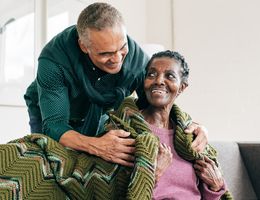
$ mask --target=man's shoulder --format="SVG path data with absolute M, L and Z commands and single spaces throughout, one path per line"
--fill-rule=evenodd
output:
M 41 53 L 38 59 L 45 58 L 59 64 L 63 66 L 69 66 L 73 64 L 73 62 L 77 62 L 81 51 L 78 45 L 78 36 L 76 28 L 76 26 L 74 25 L 67 28 L 58 34 L 54 37 L 46 44 Z
M 52 41 L 58 39 L 62 39 L 64 40 L 68 39 L 73 36 L 76 37 L 78 36 L 77 32 L 76 25 L 72 25 L 66 28 L 62 31 L 52 38 L 52 40 L 50 40 L 50 42 L 54 42 Z

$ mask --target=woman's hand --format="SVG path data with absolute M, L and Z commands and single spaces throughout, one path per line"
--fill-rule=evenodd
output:
M 194 168 L 197 175 L 204 183 L 208 185 L 209 189 L 213 191 L 217 191 L 221 190 L 224 184 L 224 180 L 222 175 L 220 171 L 213 161 L 208 158 L 205 155 L 204 159 L 206 160 L 196 160 L 195 165 L 194 163 Z
M 157 158 L 157 163 L 155 173 L 155 175 L 156 183 L 159 179 L 170 165 L 172 162 L 172 155 L 171 148 L 165 144 L 160 143 L 159 150 Z
M 192 124 L 185 129 L 185 133 L 193 133 L 196 137 L 194 141 L 193 141 L 191 146 L 193 149 L 194 150 L 199 153 L 203 152 L 203 151 L 208 143 L 208 133 L 207 129 L 203 126 L 197 123 L 193 122 L 192 123 Z

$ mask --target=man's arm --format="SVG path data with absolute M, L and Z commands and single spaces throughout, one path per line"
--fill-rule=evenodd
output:
M 48 60 L 43 59 L 39 61 L 39 66 L 37 75 L 37 79 L 39 99 L 39 104 L 42 115 L 44 133 L 49 136 L 58 141 L 63 145 L 68 147 L 101 157 L 105 160 L 124 165 L 129 166 L 133 165 L 134 140 L 126 138 L 131 134 L 122 130 L 112 130 L 103 136 L 98 138 L 85 136 L 76 131 L 68 124 L 70 115 L 70 106 L 68 90 L 64 83 L 62 74 L 56 64 Z
M 63 145 L 74 149 L 86 152 L 90 154 L 95 155 L 104 159 L 104 160 L 119 164 L 126 166 L 133 166 L 134 157 L 133 155 L 135 150 L 134 146 L 135 144 L 135 140 L 129 137 L 130 133 L 123 130 L 111 130 L 101 137 L 89 137 L 81 134 L 73 130 L 69 130 L 62 135 L 59 142 Z
M 195 151 L 200 153 L 203 152 L 203 151 L 208 143 L 208 133 L 207 129 L 203 126 L 195 122 L 191 122 L 193 123 L 185 129 L 185 133 L 192 133 L 196 135 L 195 140 L 193 141 L 191 146 Z

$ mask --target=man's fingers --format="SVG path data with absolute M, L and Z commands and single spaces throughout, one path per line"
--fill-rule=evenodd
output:
M 191 147 L 193 148 L 197 148 L 198 145 L 202 142 L 203 142 L 204 138 L 204 135 L 202 134 L 197 134 L 197 135 L 194 141 L 192 142 Z
M 197 128 L 197 124 L 193 123 L 187 127 L 184 131 L 186 133 L 193 133 L 196 128 Z
M 112 130 L 110 131 L 112 135 L 113 134 L 116 136 L 123 138 L 129 137 L 130 136 L 130 132 L 127 132 L 123 130 L 119 129 L 120 130 Z
M 120 153 L 134 154 L 135 152 L 135 147 L 129 146 L 121 146 L 119 154 Z
M 115 159 L 113 162 L 121 165 L 129 167 L 133 167 L 134 165 L 134 163 L 132 162 L 127 161 L 123 159 Z
M 120 153 L 122 154 L 118 155 L 118 158 L 124 160 L 128 162 L 132 162 L 136 159 L 135 158 L 133 155 L 125 153 Z
M 126 166 L 132 167 L 134 166 L 134 162 L 135 158 L 133 155 L 125 153 L 121 153 L 119 154 L 118 154 L 116 158 L 113 159 L 113 162 L 119 164 Z
M 135 144 L 135 139 L 129 138 L 120 138 L 120 144 L 130 146 L 134 146 Z
M 205 140 L 202 139 L 202 140 L 196 138 L 192 143 L 191 146 L 193 150 L 199 153 L 202 153 L 203 152 L 206 145 L 207 144 Z
M 195 139 L 192 143 L 191 147 L 196 151 L 200 153 L 203 152 L 203 151 L 206 146 L 208 142 L 207 137 L 207 130 L 200 127 L 196 127 L 198 128 L 195 131 L 194 129 L 194 134 L 196 135 Z

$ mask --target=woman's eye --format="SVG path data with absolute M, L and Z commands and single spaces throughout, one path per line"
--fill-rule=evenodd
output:
M 172 74 L 168 74 L 168 78 L 171 79 L 175 79 L 175 76 Z

